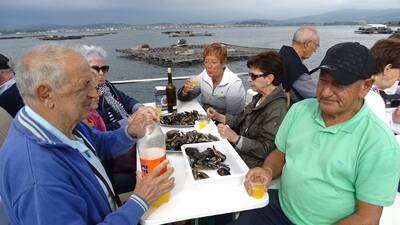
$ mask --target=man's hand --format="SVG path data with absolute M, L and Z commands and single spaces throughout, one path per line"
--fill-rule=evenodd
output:
M 139 196 L 146 200 L 146 202 L 150 205 L 153 203 L 165 193 L 171 191 L 174 186 L 174 178 L 171 176 L 174 171 L 172 167 L 168 167 L 170 161 L 166 160 L 159 165 L 147 176 L 141 172 L 138 172 L 136 178 L 136 184 L 135 188 L 134 193 Z M 157 175 L 166 167 L 169 169 L 165 173 L 159 176 Z
M 183 91 L 182 89 L 182 93 L 185 97 L 187 95 L 189 91 L 193 90 L 192 81 L 189 79 L 187 79 L 184 84 Z
M 143 136 L 145 131 L 144 127 L 146 121 L 158 121 L 159 119 L 155 109 L 152 107 L 140 107 L 137 111 L 128 118 L 128 133 L 133 137 L 135 137 L 139 138 Z
M 233 143 L 236 143 L 240 137 L 237 133 L 227 126 L 223 124 L 218 124 L 218 131 L 222 138 L 226 138 L 229 141 Z
M 267 190 L 269 186 L 271 181 L 272 181 L 272 170 L 270 169 L 265 169 L 260 167 L 256 167 L 252 169 L 246 174 L 244 185 L 249 195 L 251 195 L 252 191 L 252 187 L 251 182 L 252 181 L 262 178 L 267 178 L 266 187 Z

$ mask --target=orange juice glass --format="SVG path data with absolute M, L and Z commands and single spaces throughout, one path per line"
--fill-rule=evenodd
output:
M 265 197 L 266 189 L 267 178 L 265 177 L 256 177 L 252 180 L 250 180 L 251 188 L 252 186 L 251 192 L 251 196 L 254 198 L 258 199 L 262 199 Z

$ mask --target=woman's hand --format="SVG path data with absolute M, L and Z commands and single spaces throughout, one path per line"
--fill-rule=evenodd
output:
M 219 124 L 218 127 L 219 134 L 220 134 L 222 138 L 226 138 L 229 141 L 233 143 L 236 143 L 240 137 L 237 133 L 227 126 L 223 124 Z
M 193 90 L 193 88 L 192 83 L 190 79 L 187 79 L 184 84 L 184 86 L 182 92 L 183 96 L 186 96 L 189 92 L 189 91 Z
M 207 110 L 207 116 L 211 119 L 217 121 L 218 121 L 224 124 L 226 123 L 226 119 L 225 115 L 218 113 L 214 108 L 210 107 Z

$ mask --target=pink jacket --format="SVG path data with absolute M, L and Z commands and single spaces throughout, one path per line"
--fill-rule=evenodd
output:
M 96 110 L 91 110 L 89 113 L 87 120 L 85 122 L 89 127 L 94 128 L 100 131 L 106 131 L 106 127 L 104 122 L 102 118 Z

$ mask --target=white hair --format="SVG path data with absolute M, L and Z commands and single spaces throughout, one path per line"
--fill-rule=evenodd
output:
M 308 41 L 316 41 L 319 37 L 319 33 L 315 27 L 313 26 L 302 26 L 296 31 L 293 37 L 293 42 L 302 43 L 304 43 Z
M 64 76 L 65 60 L 66 54 L 76 53 L 73 49 L 58 45 L 41 45 L 33 48 L 24 55 L 17 66 L 16 75 L 16 83 L 22 98 L 26 104 L 35 99 L 36 95 L 35 91 L 38 86 L 42 84 L 47 84 L 56 89 L 61 87 L 67 77 Z
M 106 52 L 103 48 L 99 46 L 89 45 L 83 45 L 77 48 L 78 53 L 79 52 L 83 55 L 88 62 L 94 59 L 98 59 L 103 60 L 107 57 L 107 53 Z

